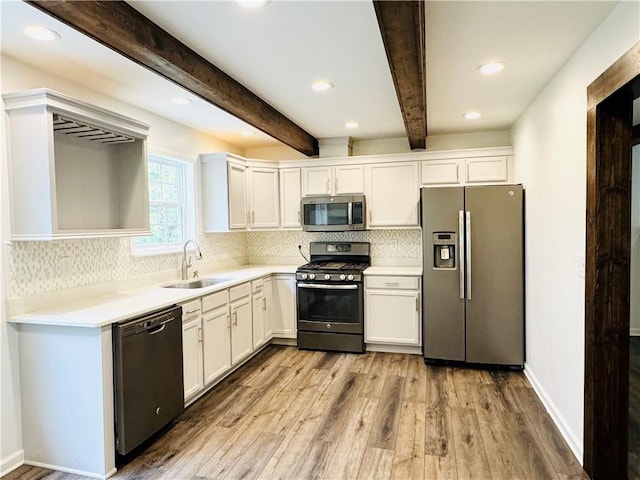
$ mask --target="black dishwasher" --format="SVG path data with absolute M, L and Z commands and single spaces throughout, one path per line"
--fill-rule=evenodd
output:
M 115 393 L 116 451 L 121 455 L 126 455 L 184 411 L 183 382 L 182 317 L 182 310 L 180 306 L 171 307 L 113 325 L 113 337 Z

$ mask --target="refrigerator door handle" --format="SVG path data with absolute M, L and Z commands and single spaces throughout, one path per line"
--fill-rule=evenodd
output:
M 472 296 L 472 283 L 471 279 L 472 271 L 471 238 L 471 214 L 468 210 L 466 213 L 466 228 L 465 235 L 466 257 L 467 282 L 466 283 L 467 300 L 471 300 Z
M 459 271 L 459 298 L 464 300 L 465 296 L 465 239 L 463 234 L 464 230 L 464 211 L 460 210 L 459 213 L 458 223 L 459 253 L 459 263 L 458 267 Z

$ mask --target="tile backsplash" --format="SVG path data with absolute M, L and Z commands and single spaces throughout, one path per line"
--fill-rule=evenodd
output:
M 36 308 L 45 308 L 69 294 L 106 294 L 119 288 L 118 282 L 143 288 L 146 282 L 169 281 L 178 277 L 181 261 L 181 253 L 146 256 L 132 256 L 129 238 L 94 238 L 37 242 L 12 242 L 6 246 L 7 272 L 7 299 L 12 313 L 16 314 Z M 298 250 L 298 245 L 302 245 L 302 250 L 308 257 L 309 241 L 371 241 L 372 263 L 380 265 L 421 265 L 421 231 L 417 229 L 401 230 L 377 230 L 361 232 L 321 233 L 311 233 L 299 231 L 277 231 L 206 234 L 200 235 L 198 239 L 203 255 L 203 262 L 195 265 L 202 273 L 249 263 L 258 264 L 301 264 L 305 262 Z
M 298 250 L 298 245 L 302 246 L 303 253 L 308 256 L 309 246 L 310 241 L 366 241 L 371 243 L 371 250 L 372 264 L 377 265 L 421 266 L 422 256 L 422 241 L 420 229 L 404 229 L 400 230 L 376 230 L 357 232 L 344 232 L 326 233 L 290 231 L 248 232 L 248 254 L 250 263 L 305 263 Z

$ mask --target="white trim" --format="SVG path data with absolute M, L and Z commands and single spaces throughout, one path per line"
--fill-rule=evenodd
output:
M 105 480 L 110 477 L 116 473 L 117 469 L 115 468 L 105 474 L 101 474 L 74 469 L 66 468 L 55 465 L 39 462 L 25 460 L 24 464 L 41 468 L 79 475 Z
M 640 328 L 632 327 L 630 329 L 630 336 L 640 336 Z
M 366 351 L 375 352 L 398 353 L 410 354 L 415 355 L 422 355 L 422 346 L 406 346 L 386 344 L 378 344 L 366 343 Z
M 581 440 L 577 438 L 574 433 L 549 396 L 527 364 L 525 364 L 524 373 L 529 382 L 556 426 L 567 443 L 572 452 L 580 464 L 583 465 L 583 445 Z
M 23 465 L 24 463 L 24 450 L 21 449 L 16 451 L 10 455 L 0 460 L 0 477 L 4 476 Z

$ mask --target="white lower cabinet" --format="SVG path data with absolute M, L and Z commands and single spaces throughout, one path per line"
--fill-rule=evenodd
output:
M 263 279 L 251 281 L 252 287 L 252 308 L 253 330 L 253 348 L 256 349 L 262 346 L 267 341 L 266 337 L 265 322 L 265 312 L 264 283 Z
M 272 311 L 273 319 L 273 336 L 283 338 L 296 338 L 297 333 L 296 324 L 296 283 L 294 274 L 281 274 L 272 276 L 273 298 L 273 307 Z
M 421 346 L 421 309 L 420 278 L 405 276 L 371 276 L 365 278 L 365 343 L 393 345 Z
M 183 310 L 183 353 L 184 397 L 187 403 L 191 403 L 209 387 L 271 340 L 277 330 L 277 336 L 291 338 L 296 337 L 295 288 L 295 275 L 283 274 L 272 277 L 271 275 L 210 294 L 181 305 Z
M 229 289 L 231 324 L 231 358 L 232 366 L 249 356 L 253 350 L 253 337 L 252 332 L 253 328 L 251 294 L 251 283 L 248 282 Z
M 203 346 L 204 384 L 208 385 L 226 372 L 231 366 L 231 322 L 229 308 L 228 289 L 202 298 L 203 312 Z
M 183 312 L 182 319 L 183 325 L 182 329 L 183 335 L 183 364 L 184 386 L 184 398 L 186 399 L 193 396 L 204 388 L 203 373 L 202 325 L 201 303 L 199 299 L 183 304 L 182 305 Z
M 272 279 L 269 275 L 269 277 L 264 278 L 263 296 L 264 310 L 263 314 L 264 320 L 265 341 L 270 341 L 273 337 L 274 330 L 273 321 L 273 294 Z

